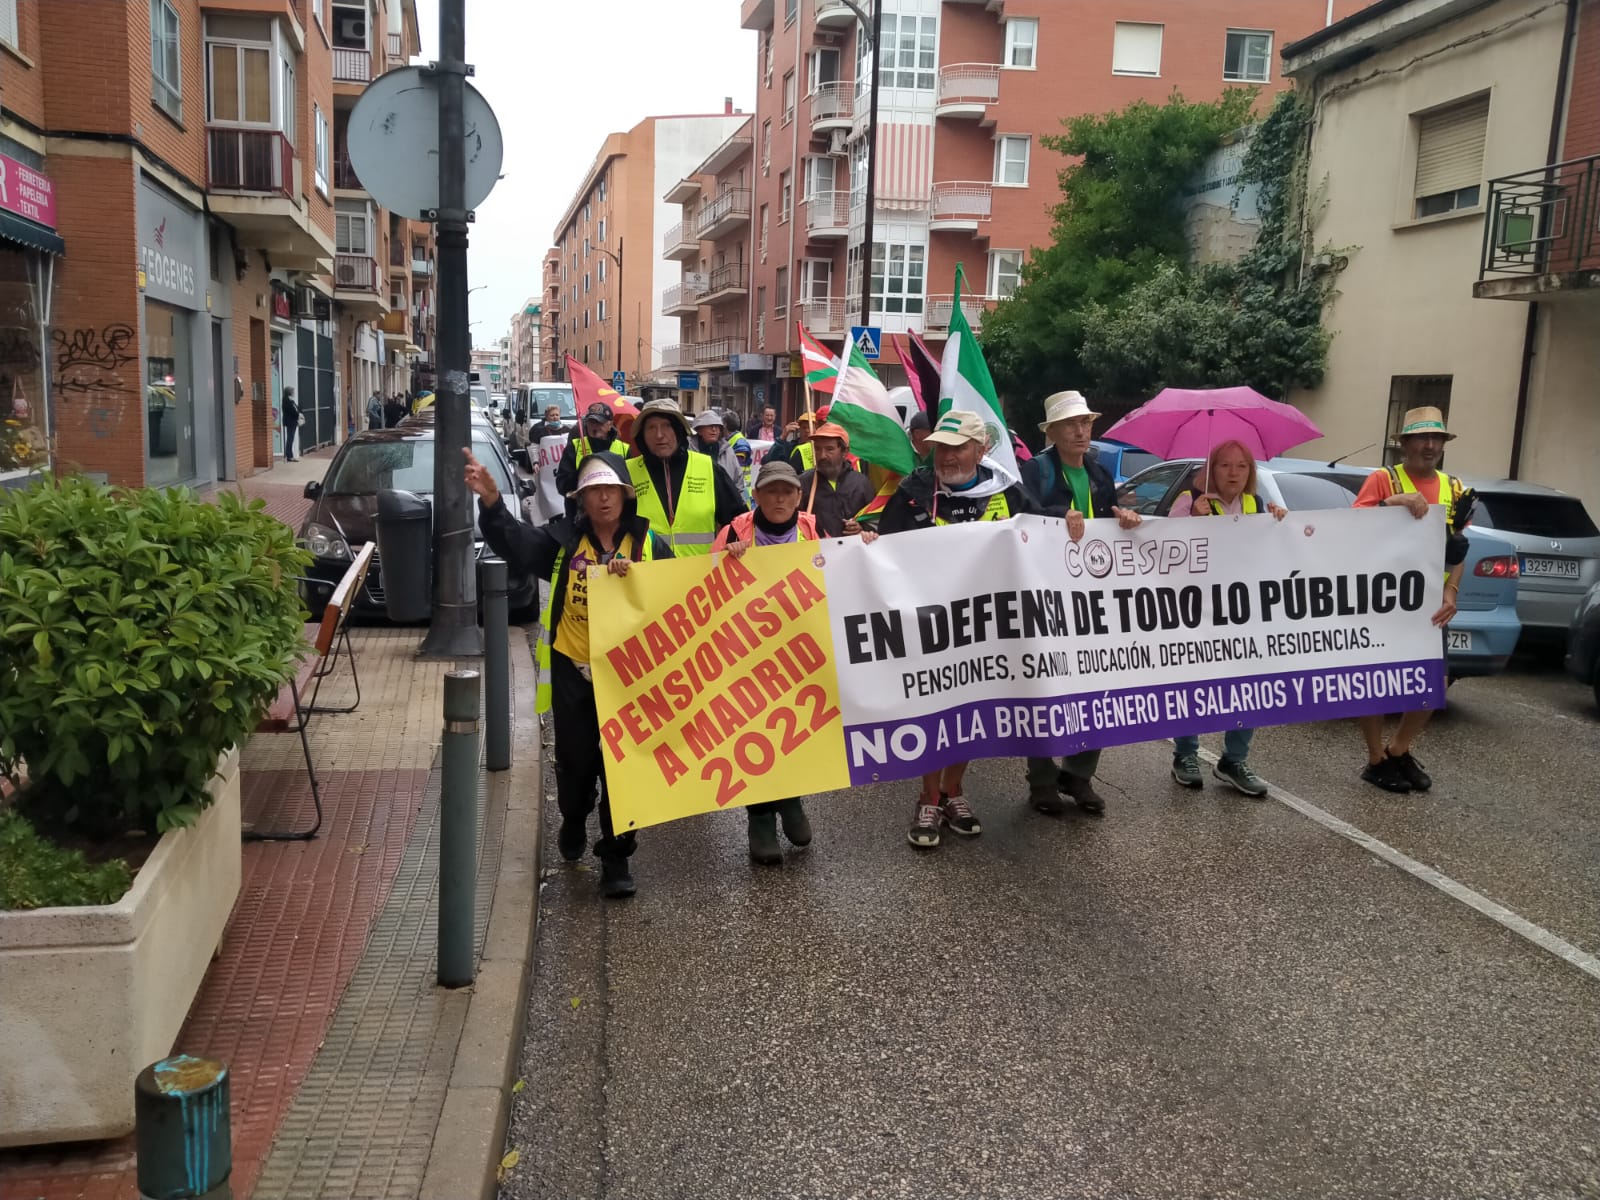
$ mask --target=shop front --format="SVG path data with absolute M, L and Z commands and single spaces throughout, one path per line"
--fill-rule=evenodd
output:
M 22 161 L 24 157 L 38 163 L 38 156 L 19 145 L 0 139 L 7 152 L 0 152 L 0 486 L 19 485 L 49 461 L 49 444 L 53 427 L 49 371 L 49 323 L 56 259 L 65 252 L 64 242 L 55 231 L 56 216 L 53 184 L 38 166 Z
M 210 477 L 218 431 L 213 407 L 202 402 L 210 375 L 211 337 L 201 315 L 206 307 L 206 237 L 201 215 L 141 174 L 137 198 L 142 296 L 141 327 L 146 485 L 155 487 L 199 483 L 202 466 Z

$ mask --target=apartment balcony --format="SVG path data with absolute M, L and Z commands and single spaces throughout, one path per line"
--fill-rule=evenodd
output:
M 730 299 L 741 298 L 748 294 L 749 279 L 746 265 L 742 263 L 731 263 L 717 268 L 709 273 L 707 286 L 701 298 L 702 304 L 715 304 L 724 302 Z
M 939 69 L 935 103 L 935 117 L 984 120 L 989 106 L 998 103 L 1001 69 L 998 64 L 970 63 L 947 64 Z
M 741 6 L 740 27 L 749 30 L 771 29 L 774 22 L 774 0 L 743 0 Z
M 367 83 L 374 77 L 372 52 L 364 48 L 354 48 L 334 47 L 332 52 L 333 56 L 333 78 L 335 82 L 360 83 Z
M 301 194 L 302 163 L 286 135 L 276 129 L 207 126 L 207 202 L 209 209 L 236 229 L 242 248 L 267 251 L 275 266 L 317 273 L 326 272 L 334 250 L 333 240 L 312 222 Z
M 924 331 L 930 333 L 943 333 L 948 331 L 954 307 L 954 294 L 927 295 L 924 313 Z M 973 295 L 962 295 L 961 300 L 961 312 L 974 332 L 980 329 L 984 314 L 992 310 L 997 302 L 995 298 Z
M 698 273 L 685 274 L 682 282 L 663 291 L 661 313 L 665 316 L 681 316 L 694 314 L 707 287 L 707 275 Z
M 854 114 L 854 83 L 836 81 L 822 84 L 808 97 L 809 119 L 810 128 L 813 135 L 821 135 L 837 130 L 848 130 L 852 125 Z
M 406 254 L 406 248 L 401 240 L 391 237 L 389 252 L 389 264 L 392 270 L 403 270 L 409 266 Z
M 848 234 L 850 223 L 850 192 L 841 190 L 815 192 L 802 202 L 805 210 L 805 224 L 808 238 L 817 239 L 845 238 Z
M 368 254 L 344 253 L 335 254 L 333 272 L 335 291 L 335 300 L 361 313 L 373 315 L 389 312 L 388 296 L 383 289 L 387 282 L 381 272 L 376 258 Z
M 829 29 L 838 29 L 847 27 L 856 21 L 855 13 L 841 0 L 814 0 L 814 22 L 817 27 Z
M 433 262 L 424 254 L 420 254 L 413 247 L 411 265 L 412 276 L 431 277 L 433 273 Z
M 1479 277 L 1473 289 L 1476 298 L 1534 301 L 1566 300 L 1575 296 L 1600 297 L 1600 155 L 1558 163 L 1490 181 Z
M 745 348 L 745 338 L 740 335 L 715 338 L 692 344 L 688 348 L 692 354 L 692 366 L 699 368 L 726 366 L 732 355 L 743 353 Z
M 277 130 L 210 127 L 208 131 L 208 190 L 267 194 L 293 198 L 295 191 L 295 158 L 293 148 L 285 134 Z
M 934 231 L 975 232 L 990 221 L 992 210 L 993 183 L 986 181 L 946 181 L 933 183 L 931 189 L 929 230 Z
M 801 301 L 798 306 L 798 319 L 812 335 L 840 334 L 848 331 L 849 325 L 846 312 L 846 301 L 842 298 L 829 298 Z
M 749 189 L 732 189 L 719 195 L 701 210 L 696 236 L 701 240 L 714 240 L 741 227 L 749 222 L 751 214 L 751 193 Z
M 670 344 L 661 349 L 661 365 L 663 369 L 669 370 L 690 369 L 694 368 L 693 344 Z
M 391 65 L 404 65 L 406 58 L 403 50 L 402 37 L 400 33 L 387 33 L 386 38 L 386 55 Z
M 347 151 L 342 150 L 334 156 L 334 186 L 336 190 L 365 192 L 364 186 L 353 168 Z
M 663 237 L 663 257 L 669 260 L 684 261 L 699 255 L 699 239 L 692 230 L 685 229 L 684 224 L 680 222 L 669 229 Z

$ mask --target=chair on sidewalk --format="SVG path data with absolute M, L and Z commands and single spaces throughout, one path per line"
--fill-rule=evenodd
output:
M 294 832 L 262 832 L 246 829 L 243 839 L 250 841 L 312 840 L 317 835 L 324 816 L 307 730 L 312 714 L 350 713 L 360 705 L 361 693 L 353 645 L 348 633 L 348 616 L 364 583 L 377 543 L 370 542 L 362 548 L 330 596 L 314 638 L 295 678 L 290 680 L 257 726 L 257 732 L 296 732 L 301 740 L 316 818 L 310 829 Z M 347 705 L 318 705 L 321 684 L 332 674 L 342 659 L 348 661 L 356 698 Z

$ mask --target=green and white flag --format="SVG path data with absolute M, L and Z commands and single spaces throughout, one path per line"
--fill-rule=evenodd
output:
M 908 476 L 918 464 L 911 442 L 886 389 L 869 364 L 858 345 L 851 343 L 849 361 L 838 371 L 827 419 L 842 426 L 850 436 L 850 450 L 864 461 Z
M 971 412 L 980 418 L 988 434 L 989 447 L 983 463 L 1007 478 L 1009 484 L 1021 483 L 1021 476 L 1010 435 L 992 379 L 981 349 L 961 309 L 961 294 L 965 281 L 962 267 L 957 264 L 948 339 L 941 362 L 940 395 L 937 417 L 951 410 Z

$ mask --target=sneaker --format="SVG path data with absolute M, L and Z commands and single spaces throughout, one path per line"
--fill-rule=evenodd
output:
M 1425 792 L 1431 789 L 1432 783 L 1431 777 L 1423 770 L 1421 765 L 1409 752 L 1399 755 L 1394 755 L 1386 751 L 1386 762 L 1393 764 L 1399 775 L 1405 779 L 1413 791 Z
M 1092 781 L 1063 773 L 1061 777 L 1063 792 L 1074 801 L 1080 810 L 1091 815 L 1101 815 L 1104 811 L 1104 801 L 1093 788 Z
M 1228 783 L 1236 790 L 1250 797 L 1259 798 L 1266 795 L 1268 791 L 1268 784 L 1256 774 L 1246 761 L 1231 762 L 1219 759 L 1212 772 L 1216 777 Z
M 782 863 L 782 853 L 777 834 L 777 814 L 771 811 L 760 812 L 750 811 L 748 821 L 749 854 L 752 860 L 761 865 L 778 865 Z
M 982 826 L 962 795 L 942 797 L 940 806 L 945 822 L 952 832 L 965 836 L 975 836 L 981 833 Z
M 1394 757 L 1386 756 L 1380 763 L 1366 765 L 1360 775 L 1361 779 L 1387 791 L 1398 793 L 1406 793 L 1412 790 L 1411 785 Z
M 1055 790 L 1040 791 L 1030 792 L 1028 803 L 1036 811 L 1047 816 L 1062 816 L 1067 810 L 1067 804 Z
M 795 847 L 804 847 L 810 844 L 812 837 L 812 832 L 808 817 L 799 798 L 791 798 L 779 802 L 778 813 L 784 837 Z
M 1176 755 L 1172 762 L 1171 772 L 1175 781 L 1186 788 L 1197 789 L 1204 788 L 1198 757 L 1192 754 Z
M 940 844 L 940 827 L 943 821 L 943 810 L 942 805 L 918 802 L 916 817 L 907 835 L 909 843 L 918 848 L 934 848 Z
M 627 857 L 612 856 L 601 859 L 602 870 L 599 888 L 601 896 L 606 899 L 619 899 L 633 896 L 637 888 L 630 872 Z
M 586 821 L 563 818 L 558 833 L 558 850 L 564 861 L 571 862 L 577 861 L 583 856 L 586 846 Z

